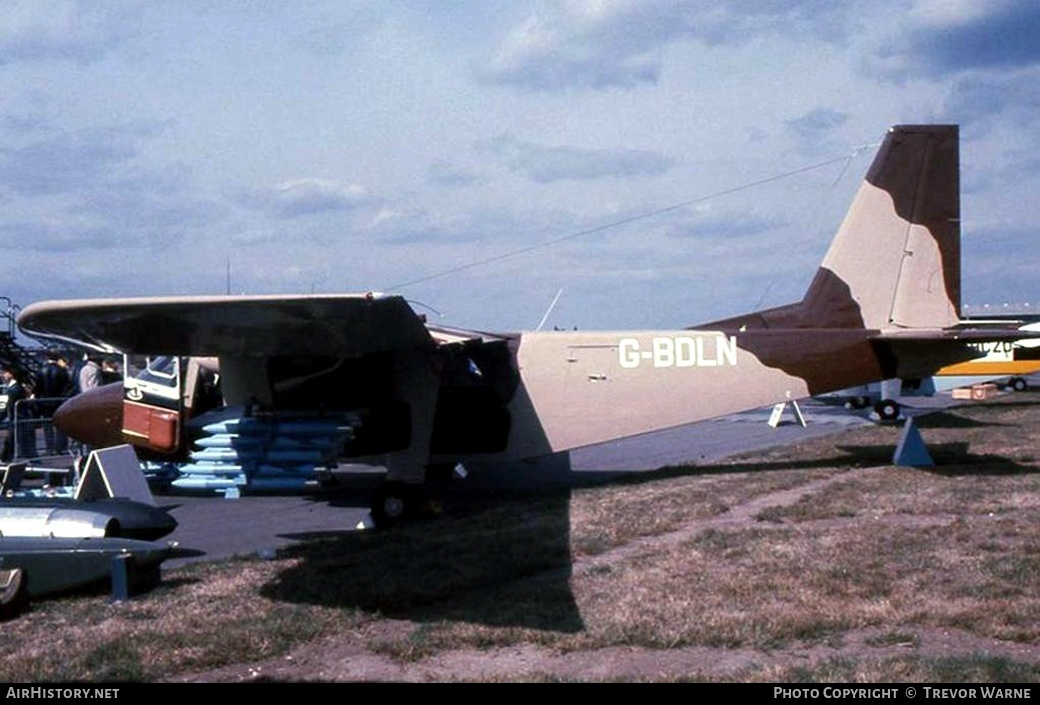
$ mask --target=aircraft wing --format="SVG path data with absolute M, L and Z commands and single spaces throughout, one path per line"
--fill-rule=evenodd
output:
M 29 334 L 83 344 L 103 352 L 200 356 L 254 355 L 323 355 L 356 356 L 368 353 L 434 345 L 423 319 L 413 311 L 403 297 L 378 294 L 357 295 L 169 297 L 51 301 L 31 304 L 18 317 L 19 326 Z

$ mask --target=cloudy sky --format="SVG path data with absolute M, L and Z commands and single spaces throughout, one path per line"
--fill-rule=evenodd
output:
M 442 324 L 496 330 L 533 328 L 562 288 L 547 325 L 583 328 L 677 327 L 800 298 L 888 126 L 899 123 L 938 122 L 961 124 L 965 304 L 1040 302 L 1035 225 L 1040 219 L 1040 4 L 1031 0 L 883 0 L 867 3 L 826 0 L 535 0 L 269 1 L 1 0 L 0 10 L 0 232 L 5 266 L 0 294 L 23 306 L 41 299 L 142 295 L 243 293 L 331 293 L 372 290 L 399 291 Z

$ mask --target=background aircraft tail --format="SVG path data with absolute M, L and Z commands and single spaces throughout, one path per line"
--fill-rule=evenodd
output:
M 894 126 L 888 133 L 802 302 L 701 326 L 716 328 L 830 328 L 891 330 L 895 329 L 946 328 L 957 324 L 960 318 L 960 235 L 959 134 L 957 125 Z

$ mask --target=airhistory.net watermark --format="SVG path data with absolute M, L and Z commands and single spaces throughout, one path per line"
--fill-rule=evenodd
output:
M 105 699 L 118 698 L 120 688 L 63 688 L 38 686 L 30 687 L 20 687 L 8 686 L 5 692 L 5 698 L 10 699 Z

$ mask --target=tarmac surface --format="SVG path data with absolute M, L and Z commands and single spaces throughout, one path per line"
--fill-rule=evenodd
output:
M 837 433 L 878 421 L 867 411 L 855 411 L 810 400 L 800 404 L 807 426 L 801 427 L 788 406 L 776 428 L 768 426 L 771 408 L 742 413 L 672 429 L 571 451 L 569 461 L 565 453 L 546 462 L 470 467 L 465 478 L 452 480 L 448 492 L 463 488 L 487 491 L 571 487 L 609 481 L 623 474 L 655 470 L 668 465 L 715 462 L 727 456 Z M 193 561 L 255 555 L 273 557 L 279 548 L 319 536 L 359 530 L 369 521 L 369 495 L 386 478 L 383 471 L 344 465 L 337 488 L 293 494 L 247 495 L 229 500 L 221 496 L 156 496 L 157 505 L 168 509 L 179 525 L 166 539 L 195 554 L 164 562 L 166 570 Z M 904 418 L 951 405 L 952 401 L 948 394 L 901 399 Z

